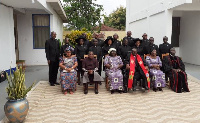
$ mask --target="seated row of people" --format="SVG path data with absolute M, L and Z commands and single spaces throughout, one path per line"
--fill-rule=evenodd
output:
M 159 56 L 156 56 L 156 50 L 154 49 L 151 50 L 151 55 L 146 57 L 145 61 L 141 56 L 137 54 L 137 49 L 133 47 L 132 52 L 132 53 L 128 55 L 125 62 L 126 68 L 126 72 L 125 76 L 121 75 L 120 72 L 121 64 L 117 63 L 117 64 L 113 63 L 112 59 L 109 58 L 111 57 L 106 57 L 106 58 L 105 65 L 109 70 L 109 66 L 115 66 L 115 69 L 118 69 L 118 74 L 113 74 L 113 72 L 111 71 L 107 71 L 108 78 L 110 78 L 111 84 L 113 80 L 114 77 L 116 80 L 122 80 L 121 76 L 122 77 L 125 77 L 124 82 L 123 80 L 124 86 L 123 88 L 125 92 L 127 92 L 127 88 L 132 90 L 135 91 L 137 86 L 137 81 L 139 80 L 142 87 L 147 90 L 150 88 L 151 82 L 153 85 L 153 91 L 157 91 L 158 88 L 161 92 L 163 87 L 164 88 L 166 84 L 165 82 L 166 78 L 170 77 L 169 78 L 170 84 L 170 88 L 174 91 L 178 93 L 185 92 L 189 92 L 189 90 L 187 80 L 187 76 L 185 72 L 185 68 L 183 63 L 179 57 L 175 55 L 175 49 L 171 48 L 169 56 L 164 57 L 163 64 Z M 110 53 L 111 52 L 110 56 L 117 58 L 119 63 L 121 58 L 116 56 L 111 55 L 115 54 L 116 50 L 115 49 L 111 49 Z M 114 81 L 116 86 L 117 85 L 122 83 L 119 81 Z M 163 66 L 163 69 L 164 73 L 159 69 Z M 106 61 L 109 61 L 110 59 L 111 63 L 107 63 Z M 113 90 L 112 84 L 111 85 L 111 90 Z
M 170 86 L 172 90 L 178 93 L 185 92 L 189 92 L 187 80 L 187 76 L 185 72 L 185 68 L 183 63 L 179 57 L 175 56 L 175 50 L 173 47 L 170 51 L 170 56 L 166 56 L 162 62 L 158 56 L 156 56 L 156 51 L 154 48 L 151 52 L 151 55 L 146 57 L 145 61 L 141 56 L 137 54 L 137 49 L 133 48 L 131 53 L 127 55 L 127 57 L 124 64 L 120 56 L 117 56 L 116 49 L 110 48 L 108 52 L 109 54 L 105 59 L 104 63 L 106 68 L 105 71 L 108 78 L 110 82 L 110 86 L 111 94 L 117 89 L 120 93 L 125 92 L 129 89 L 136 90 L 138 80 L 141 81 L 141 86 L 146 90 L 150 89 L 150 83 L 154 84 L 153 85 L 153 91 L 157 91 L 158 88 L 160 92 L 165 86 L 165 78 L 166 80 L 165 73 L 170 80 Z M 60 58 L 60 63 L 59 65 L 61 69 L 61 87 L 64 94 L 70 93 L 72 95 L 76 88 L 77 75 L 76 68 L 78 64 L 76 57 L 72 55 L 72 48 L 66 48 L 65 51 L 64 56 Z M 97 72 L 99 66 L 98 64 L 98 60 L 94 58 L 94 54 L 91 50 L 87 58 L 83 59 L 82 68 L 84 72 L 83 80 L 84 86 L 84 93 L 87 94 L 88 92 L 88 82 L 95 82 L 95 94 L 98 94 L 98 83 L 104 80 Z M 123 77 L 122 71 L 124 65 L 126 73 Z M 162 66 L 165 74 L 160 70 Z

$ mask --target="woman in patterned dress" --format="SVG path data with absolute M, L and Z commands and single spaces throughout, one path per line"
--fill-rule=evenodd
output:
M 152 77 L 153 89 L 156 92 L 158 88 L 160 92 L 161 91 L 163 90 L 161 89 L 165 87 L 165 75 L 160 69 L 161 66 L 162 68 L 162 63 L 159 56 L 156 56 L 156 49 L 152 49 L 151 54 L 151 55 L 146 57 L 146 62 L 147 62 L 150 69 L 150 76 Z
M 74 90 L 75 92 L 76 87 L 77 75 L 77 71 L 74 69 L 76 68 L 78 64 L 77 62 L 77 58 L 72 56 L 72 49 L 70 48 L 66 48 L 63 57 L 60 57 L 59 65 L 61 69 L 60 74 L 61 86 L 62 90 L 65 95 L 68 93 L 66 92 L 70 92 L 70 94 L 73 94 Z
M 123 77 L 121 69 L 123 67 L 123 63 L 121 57 L 116 55 L 116 49 L 114 48 L 110 48 L 108 52 L 109 54 L 110 55 L 106 57 L 104 62 L 106 69 L 105 71 L 107 76 L 108 76 L 108 80 L 110 81 L 110 86 L 111 94 L 113 94 L 115 90 L 117 90 L 121 93 L 123 90 Z

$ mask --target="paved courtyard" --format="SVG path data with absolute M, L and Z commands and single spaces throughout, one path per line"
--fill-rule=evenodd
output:
M 33 80 L 40 81 L 30 94 L 28 95 L 28 99 L 30 103 L 30 108 L 29 113 L 25 121 L 26 123 L 41 122 L 53 122 L 51 123 L 60 122 L 140 122 L 144 123 L 149 122 L 179 122 L 187 123 L 191 122 L 198 123 L 200 122 L 200 85 L 199 80 L 189 75 L 189 83 L 190 93 L 185 93 L 177 94 L 166 88 L 165 88 L 163 92 L 156 92 L 156 93 L 152 91 L 144 93 L 140 91 L 132 93 L 122 94 L 115 93 L 112 95 L 106 90 L 104 85 L 100 85 L 100 93 L 96 96 L 92 90 L 89 91 L 88 95 L 84 95 L 82 90 L 82 86 L 78 86 L 77 91 L 72 95 L 63 95 L 60 90 L 60 86 L 52 87 L 48 85 L 48 66 L 30 66 L 32 67 L 27 67 L 26 74 L 27 85 L 29 86 Z M 4 90 L 7 85 L 6 81 L 0 84 L 1 97 L 0 102 L 0 110 L 1 120 L 4 116 L 3 106 L 6 101 L 5 99 L 7 95 Z M 187 65 L 185 69 L 190 70 L 191 66 L 187 67 Z

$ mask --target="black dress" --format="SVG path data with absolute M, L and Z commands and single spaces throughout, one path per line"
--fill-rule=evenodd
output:
M 86 45 L 83 45 L 77 44 L 75 48 L 75 53 L 77 57 L 78 65 L 78 70 L 79 72 L 82 71 L 82 63 L 81 59 L 84 59 L 84 55 L 88 54 L 87 53 L 87 49 L 88 50 Z
M 185 92 L 183 91 L 188 92 L 189 92 L 189 90 L 187 80 L 187 74 L 185 72 L 185 66 L 182 61 L 178 56 L 174 56 L 174 57 L 170 55 L 171 56 L 165 56 L 163 60 L 163 68 L 165 75 L 166 73 L 166 77 L 168 80 L 168 76 L 170 81 L 170 86 L 173 91 L 178 93 Z M 179 69 L 182 71 L 178 72 L 174 71 L 173 69 Z
M 116 45 L 112 44 L 113 45 L 109 45 L 105 44 L 102 49 L 103 56 L 105 57 L 105 55 L 108 55 L 108 52 L 110 48 L 115 48 L 116 50 Z

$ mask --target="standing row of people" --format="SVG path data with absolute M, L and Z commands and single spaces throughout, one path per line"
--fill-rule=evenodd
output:
M 85 33 L 76 40 L 77 44 L 74 49 L 69 43 L 69 39 L 65 37 L 65 44 L 59 50 L 59 44 L 55 39 L 57 34 L 54 32 L 51 33 L 51 39 L 47 40 L 45 46 L 45 51 L 49 66 L 49 80 L 51 87 L 58 83 L 56 82 L 58 67 L 59 57 L 61 56 L 59 65 L 61 69 L 61 84 L 64 94 L 68 92 L 73 93 L 74 89 L 76 88 L 74 83 L 76 80 L 76 75 L 78 78 L 78 84 L 80 84 L 81 76 L 83 76 L 85 72 L 88 72 L 89 78 L 86 77 L 87 76 L 85 73 L 85 78 L 83 77 L 84 81 L 94 79 L 96 76 L 98 81 L 102 81 L 101 72 L 102 58 L 106 59 L 104 63 L 106 73 L 111 83 L 110 87 L 112 91 L 111 90 L 111 94 L 116 88 L 120 92 L 125 91 L 126 93 L 127 88 L 131 88 L 136 89 L 136 82 L 139 78 L 143 80 L 142 85 L 147 91 L 150 87 L 150 76 L 153 77 L 153 83 L 160 82 L 162 85 L 158 87 L 165 87 L 164 78 L 164 74 L 160 69 L 161 67 L 166 68 L 166 64 L 162 66 L 162 62 L 159 55 L 167 53 L 170 53 L 171 45 L 167 42 L 168 38 L 165 36 L 163 39 L 164 43 L 158 46 L 154 44 L 154 38 L 150 37 L 148 41 L 146 32 L 142 35 L 143 39 L 135 38 L 131 38 L 131 31 L 128 31 L 126 37 L 124 37 L 122 43 L 117 40 L 119 35 L 108 36 L 106 40 L 104 41 L 100 39 L 97 33 L 92 41 L 87 41 Z M 171 62 L 172 66 L 171 70 L 176 72 L 180 72 L 184 73 L 184 69 L 177 67 L 181 60 L 177 58 Z M 175 79 L 173 74 L 173 76 L 168 75 L 172 83 Z M 175 84 L 178 85 L 181 83 L 175 83 L 175 82 L 170 84 L 174 86 L 170 88 L 175 88 Z M 144 60 L 143 58 L 144 54 L 151 54 Z M 87 94 L 87 84 L 85 84 L 85 88 L 84 93 Z M 97 60 L 90 60 L 94 58 L 93 54 L 97 56 Z M 154 90 L 157 89 L 158 84 L 154 84 Z M 173 70 L 173 65 L 177 61 L 178 63 Z M 83 56 L 89 53 L 87 60 Z M 177 73 L 177 78 L 182 79 L 184 74 L 180 78 Z M 95 93 L 98 93 L 96 85 L 95 87 Z M 150 69 L 149 73 L 147 70 L 147 65 Z M 186 88 L 187 83 L 185 82 L 184 88 Z M 165 69 L 164 72 L 171 73 Z M 97 74 L 101 76 L 94 75 L 94 73 L 99 73 Z M 175 92 L 180 92 L 183 90 L 179 90 Z M 181 84 L 181 89 L 183 89 L 182 86 L 184 84 Z M 122 75 L 128 75 L 125 77 Z M 168 58 L 165 62 L 170 59 Z M 161 88 L 158 89 L 163 90 Z

